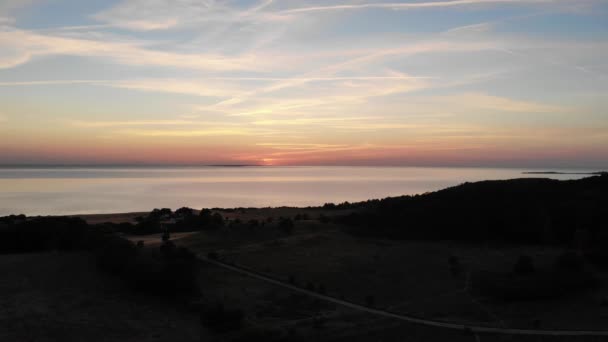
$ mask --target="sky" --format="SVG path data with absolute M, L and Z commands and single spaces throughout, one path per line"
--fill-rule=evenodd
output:
M 356 165 L 465 166 L 608 168 L 608 0 L 308 0 L 129 0 L 107 1 L 54 0 L 0 0 L 0 164 L 155 164 Z

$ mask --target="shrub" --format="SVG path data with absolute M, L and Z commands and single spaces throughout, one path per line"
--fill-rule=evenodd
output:
M 326 289 L 324 285 L 322 284 L 320 284 L 317 289 L 317 292 L 320 294 L 325 295 L 326 293 Z
M 369 295 L 365 297 L 365 300 L 366 306 L 370 307 L 374 307 L 375 305 L 375 299 L 373 295 Z
M 189 217 L 194 216 L 194 210 L 190 208 L 186 207 L 181 207 L 183 208 L 178 209 L 175 211 L 175 215 L 181 217 Z
M 584 259 L 575 252 L 564 252 L 558 256 L 555 262 L 555 268 L 560 271 L 573 272 L 580 272 L 584 270 Z
M 294 228 L 294 224 L 292 220 L 289 218 L 280 218 L 279 225 L 279 229 L 285 233 L 287 234 L 291 234 L 292 233 Z
M 596 285 L 596 279 L 590 273 L 582 272 L 574 276 L 570 273 L 554 271 L 544 271 L 515 277 L 511 273 L 503 272 L 480 272 L 473 275 L 472 282 L 474 290 L 484 296 L 487 296 L 506 301 L 521 301 L 542 300 L 558 298 L 580 290 L 587 289 Z
M 112 235 L 100 237 L 101 241 L 95 251 L 97 264 L 100 269 L 106 272 L 117 275 L 122 274 L 127 267 L 128 263 L 136 257 L 138 253 L 137 247 L 131 242 L 125 239 Z
M 219 303 L 214 305 L 209 309 L 203 311 L 200 316 L 201 324 L 213 331 L 221 333 L 233 331 L 241 329 L 244 318 L 244 314 L 242 310 L 238 309 L 226 309 L 223 303 Z
M 533 274 L 536 270 L 534 265 L 533 260 L 530 256 L 523 255 L 518 258 L 518 259 L 514 266 L 513 271 L 515 274 L 520 275 L 526 275 Z
M 217 252 L 209 252 L 207 256 L 209 258 L 207 259 L 215 260 L 219 260 L 219 256 Z
M 460 263 L 460 259 L 458 257 L 454 256 L 450 256 L 448 260 L 448 261 L 452 275 L 456 277 L 460 275 L 462 271 L 462 267 Z
M 286 332 L 284 329 L 276 328 L 250 328 L 245 331 L 242 335 L 232 340 L 232 342 L 288 342 L 303 341 L 299 336 L 298 338 L 297 332 L 293 329 L 288 329 Z
M 50 250 L 76 250 L 85 249 L 89 231 L 88 226 L 84 220 L 78 218 L 66 217 L 45 217 L 27 218 L 22 215 L 1 218 L 3 224 L 0 230 L 0 253 L 11 253 L 34 252 Z

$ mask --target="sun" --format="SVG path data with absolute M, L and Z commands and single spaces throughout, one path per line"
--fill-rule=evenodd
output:
M 276 159 L 272 158 L 263 158 L 262 161 L 262 165 L 269 166 L 275 165 L 275 163 Z

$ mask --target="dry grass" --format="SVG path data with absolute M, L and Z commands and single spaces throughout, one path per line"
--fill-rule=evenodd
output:
M 118 280 L 99 273 L 87 254 L 66 253 L 60 254 L 46 253 L 42 254 L 0 255 L 0 294 L 0 341 L 194 341 L 199 341 L 201 333 L 197 316 L 176 310 L 173 304 L 135 294 L 124 288 Z
M 292 276 L 300 286 L 307 286 L 310 282 L 317 289 L 321 284 L 328 294 L 364 304 L 366 296 L 373 295 L 376 306 L 398 312 L 439 320 L 500 326 L 532 328 L 534 320 L 541 320 L 543 328 L 568 329 L 604 329 L 608 322 L 608 308 L 600 306 L 601 298 L 608 298 L 605 287 L 597 290 L 573 294 L 557 300 L 507 303 L 479 297 L 472 292 L 467 273 L 485 270 L 510 271 L 520 254 L 532 256 L 538 268 L 549 268 L 561 250 L 556 248 L 521 246 L 471 244 L 446 242 L 400 241 L 377 239 L 361 239 L 348 235 L 335 226 L 312 221 L 298 221 L 293 235 L 278 235 L 270 228 L 260 228 L 254 231 L 240 232 L 226 230 L 214 233 L 202 233 L 182 239 L 180 243 L 200 252 L 219 251 L 224 258 L 285 280 Z M 451 256 L 458 256 L 463 269 L 462 276 L 453 276 L 448 260 Z M 262 219 L 259 210 L 252 213 L 245 211 L 240 218 L 256 215 Z M 276 209 L 263 214 L 273 216 L 286 215 Z

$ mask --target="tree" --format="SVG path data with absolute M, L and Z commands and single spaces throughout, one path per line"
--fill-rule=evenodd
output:
M 513 270 L 515 274 L 522 275 L 527 275 L 535 273 L 536 269 L 534 265 L 533 260 L 530 256 L 525 255 L 521 255 L 518 259 L 514 266 Z
M 190 208 L 186 207 L 181 207 L 183 208 L 180 208 L 175 211 L 175 215 L 179 217 L 185 218 L 189 217 L 194 216 L 194 210 Z
M 448 262 L 449 262 L 450 270 L 453 276 L 456 277 L 460 275 L 462 270 L 462 266 L 460 265 L 460 261 L 458 257 L 456 256 L 450 256 Z
M 374 307 L 375 305 L 375 299 L 373 295 L 369 295 L 365 297 L 365 300 L 366 306 L 370 307 Z
M 292 233 L 294 228 L 294 224 L 292 220 L 289 218 L 280 218 L 279 225 L 279 229 L 285 233 L 287 234 L 291 234 Z
M 168 242 L 170 239 L 170 234 L 169 229 L 165 228 L 164 232 L 163 233 L 161 238 L 164 243 Z
M 218 303 L 211 308 L 202 312 L 200 318 L 201 324 L 216 332 L 223 333 L 241 329 L 243 321 L 245 316 L 243 311 L 239 309 L 226 309 L 223 303 Z

